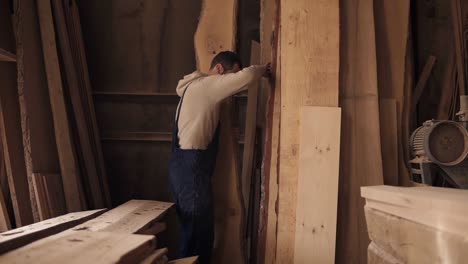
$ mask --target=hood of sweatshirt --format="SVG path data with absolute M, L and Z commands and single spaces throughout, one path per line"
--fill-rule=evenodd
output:
M 176 93 L 181 97 L 189 85 L 194 81 L 203 77 L 206 77 L 207 75 L 202 73 L 198 71 L 196 71 L 188 75 L 184 76 L 184 78 L 179 81 L 176 89 Z

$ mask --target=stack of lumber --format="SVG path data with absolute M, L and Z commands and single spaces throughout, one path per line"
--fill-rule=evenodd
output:
M 139 200 L 132 200 L 112 210 L 106 212 L 105 209 L 73 213 L 2 233 L 0 233 L 0 263 L 29 263 L 33 258 L 35 263 L 155 263 L 159 264 L 168 263 L 167 252 L 168 248 L 157 248 L 156 235 L 163 231 L 165 226 L 161 221 L 173 204 L 163 202 Z M 176 260 L 169 263 L 196 263 L 197 257 Z
M 468 192 L 463 190 L 427 187 L 403 187 L 376 186 L 361 188 L 362 197 L 366 199 L 365 211 L 369 236 L 372 241 L 368 249 L 369 263 L 385 264 L 390 263 L 466 263 L 467 254 L 466 252 L 468 232 L 468 210 L 466 206 L 468 199 Z
M 2 188 L 0 218 L 2 223 L 1 230 L 18 227 L 72 212 L 102 208 L 111 206 L 109 191 L 96 120 L 78 12 L 75 1 L 27 0 L 2 3 L 1 25 L 2 29 L 0 56 L 2 77 L 5 86 L 0 93 L 0 126 L 2 146 L 1 160 L 5 168 L 7 181 L 1 181 Z M 13 16 L 9 17 L 8 10 L 13 10 Z

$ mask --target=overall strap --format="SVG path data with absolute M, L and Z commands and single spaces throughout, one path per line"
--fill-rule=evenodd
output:
M 185 95 L 185 94 L 187 91 L 190 85 L 188 85 L 188 86 L 183 93 L 183 94 L 180 101 L 176 115 L 175 125 L 177 128 L 178 130 L 179 122 L 180 114 L 183 102 Z

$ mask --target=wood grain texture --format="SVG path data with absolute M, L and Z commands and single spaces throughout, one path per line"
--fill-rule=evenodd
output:
M 21 248 L 0 256 L 0 262 L 7 263 L 30 263 L 32 258 L 37 263 L 132 263 L 136 263 L 142 260 L 153 251 L 156 245 L 154 236 L 150 236 L 118 233 L 100 232 L 91 232 L 81 231 L 72 233 L 62 237 L 58 237 L 33 247 Z
M 340 4 L 341 15 L 340 74 L 340 102 L 342 109 L 342 123 L 340 169 L 338 222 L 337 233 L 336 263 L 365 263 L 367 259 L 367 247 L 370 243 L 367 233 L 364 212 L 364 201 L 360 196 L 360 187 L 363 186 L 383 184 L 383 175 L 380 138 L 379 109 L 377 85 L 377 70 L 373 0 L 362 0 L 346 1 L 342 0 Z
M 373 242 L 372 241 L 368 248 L 368 263 L 371 264 L 401 264 L 404 262 L 402 262 L 387 252 L 382 249 L 377 245 Z
M 13 209 L 14 221 L 17 227 L 33 223 L 33 219 L 31 205 L 28 188 L 28 184 L 25 163 L 24 147 L 23 147 L 17 84 L 17 72 L 16 65 L 12 63 L 0 63 L 0 80 L 2 84 L 0 91 L 0 133 L 2 144 L 2 155 L 5 160 L 5 167 L 9 190 Z M 15 50 L 15 37 L 13 33 L 13 27 L 7 2 L 0 1 L 0 47 L 10 50 Z
M 399 175 L 398 160 L 398 147 L 397 110 L 397 105 L 395 99 L 387 99 L 381 98 L 379 102 L 380 133 L 382 152 L 382 161 L 384 181 L 385 184 L 388 185 L 398 186 Z
M 100 210 L 86 211 L 82 212 L 70 213 L 65 215 L 50 219 L 26 226 L 11 230 L 6 232 L 0 233 L 0 254 L 18 248 L 35 241 L 56 234 L 100 215 L 106 211 L 102 209 Z
M 378 247 L 396 258 L 401 263 L 462 263 L 466 262 L 467 253 L 465 249 L 467 245 L 466 236 L 461 234 L 455 234 L 444 232 L 436 228 L 421 224 L 374 209 L 366 208 L 366 218 L 368 225 L 369 235 L 372 240 Z
M 281 114 L 279 160 L 279 191 L 276 262 L 281 263 L 286 263 L 294 259 L 296 215 L 295 210 L 299 160 L 299 150 L 300 110 L 302 106 L 338 106 L 339 54 L 340 33 L 339 24 L 339 1 L 317 1 L 303 0 L 294 2 L 283 0 L 281 4 L 281 53 Z
M 301 124 L 299 158 L 299 171 L 297 192 L 296 227 L 294 263 L 334 263 L 338 197 L 339 159 L 340 153 L 341 109 L 337 107 L 303 107 L 301 114 Z
M 245 227 L 242 203 L 242 193 L 240 175 L 238 171 L 237 150 L 237 145 L 232 133 L 232 102 L 229 97 L 222 104 L 220 112 L 220 125 L 219 152 L 212 181 L 213 187 L 215 223 L 215 238 L 212 262 L 217 263 L 246 263 L 246 250 L 242 235 Z M 212 0 L 204 0 L 200 18 L 194 41 L 198 70 L 205 72 L 209 71 L 212 58 L 221 51 L 235 49 L 237 0 L 222 1 Z

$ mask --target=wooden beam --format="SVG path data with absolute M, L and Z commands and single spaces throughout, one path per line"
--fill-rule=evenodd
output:
M 106 210 L 101 209 L 101 210 L 88 211 L 71 213 L 61 216 L 12 230 L 6 232 L 0 233 L 0 254 L 23 246 L 46 237 L 48 237 L 80 224 L 104 213 Z
M 150 236 L 103 232 L 90 232 L 82 231 L 68 234 L 65 236 L 50 240 L 34 248 L 28 248 L 24 247 L 5 254 L 0 256 L 0 262 L 7 263 L 29 263 L 33 258 L 35 263 L 92 263 L 97 261 L 100 263 L 137 263 L 142 260 L 153 251 L 156 245 L 154 236 Z
M 16 55 L 5 50 L 1 48 L 0 49 L 0 61 L 12 62 L 16 62 Z
M 334 263 L 338 197 L 339 158 L 340 152 L 340 141 L 341 109 L 337 107 L 303 107 L 301 115 L 301 123 L 299 157 L 299 169 L 297 193 L 295 250 L 294 257 L 294 263 Z
M 157 250 L 142 261 L 140 264 L 163 264 L 167 263 L 168 260 L 166 255 L 168 254 L 168 250 L 167 248 L 163 248 Z
M 232 133 L 232 102 L 230 98 L 221 105 L 220 122 L 220 146 L 213 178 L 213 187 L 215 223 L 215 240 L 212 262 L 217 263 L 231 262 L 240 264 L 246 262 L 246 243 L 243 243 L 243 234 L 245 226 L 242 204 L 242 193 L 240 183 L 240 173 L 238 172 L 237 145 Z M 198 69 L 203 72 L 208 72 L 212 58 L 221 51 L 235 49 L 236 29 L 236 18 L 237 0 L 230 0 L 221 2 L 216 0 L 203 0 L 203 7 L 195 37 L 195 49 Z
M 72 134 L 69 125 L 67 110 L 64 99 L 64 94 L 57 51 L 51 5 L 49 0 L 41 0 L 37 2 L 43 50 L 49 90 L 50 102 L 52 109 L 56 139 L 60 163 L 61 172 L 66 200 L 67 208 L 69 212 L 84 210 L 86 207 L 81 184 L 79 167 L 77 158 L 74 152 L 74 148 L 72 140 Z
M 334 107 L 338 106 L 338 93 L 340 46 L 340 20 L 339 15 L 340 5 L 338 0 L 328 1 L 311 1 L 307 0 L 293 1 L 281 0 L 281 34 L 280 38 L 281 74 L 281 103 L 279 140 L 280 144 L 278 156 L 278 214 L 276 257 L 276 263 L 287 263 L 294 259 L 295 243 L 296 211 L 298 179 L 300 136 L 300 111 L 303 106 L 327 106 Z
M 165 231 L 167 227 L 166 223 L 154 223 L 154 224 L 146 229 L 139 232 L 139 234 L 148 235 L 157 235 L 160 233 Z

